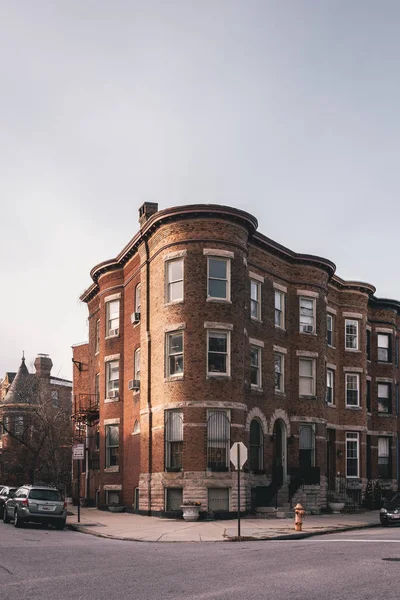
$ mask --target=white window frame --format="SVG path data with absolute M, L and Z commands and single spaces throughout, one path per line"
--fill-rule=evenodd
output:
M 387 436 L 379 436 L 378 439 L 378 477 L 380 474 L 380 465 L 386 466 L 390 479 L 391 453 L 391 438 Z M 379 478 L 387 479 L 387 477 L 381 477 Z
M 254 279 L 250 279 L 250 315 L 253 320 L 261 321 L 261 282 Z M 256 298 L 253 297 L 253 288 L 256 292 Z M 253 315 L 253 307 L 255 307 L 255 315 Z
M 328 313 L 327 314 L 327 343 L 329 347 L 334 347 L 334 336 L 333 338 L 334 330 L 334 319 L 332 314 Z M 328 331 L 329 332 L 331 333 L 331 343 L 329 343 Z
M 284 393 L 285 387 L 285 356 L 283 353 L 279 352 L 274 352 L 274 386 L 275 392 Z M 276 387 L 276 383 L 275 376 L 276 373 L 280 373 L 280 387 Z M 276 359 L 277 355 L 280 359 L 280 371 L 277 371 L 276 366 Z
M 141 313 L 141 283 L 138 283 L 135 288 L 135 313 Z
M 316 330 L 316 325 L 315 327 L 316 319 L 316 299 L 312 297 L 306 296 L 299 296 L 299 329 L 300 333 L 307 334 L 315 334 Z M 302 315 L 302 301 L 310 302 L 312 305 L 312 315 Z M 302 316 L 306 318 L 312 318 L 312 324 L 306 323 L 301 323 Z
M 345 351 L 359 351 L 359 321 L 355 319 L 345 319 Z M 347 330 L 348 325 L 350 327 L 355 326 L 356 330 L 356 334 L 348 333 Z M 350 339 L 352 339 L 355 334 L 355 346 L 350 344 Z
M 335 405 L 334 388 L 334 383 L 335 371 L 332 369 L 327 368 L 326 374 L 327 374 L 326 386 L 327 390 L 327 404 L 331 405 Z M 331 401 L 328 400 L 328 389 L 331 389 Z
M 354 408 L 355 407 L 360 407 L 360 373 L 348 372 L 345 375 L 345 403 L 346 407 Z M 357 404 L 349 404 L 347 391 L 357 391 Z M 357 385 L 357 388 L 349 387 L 349 381 L 354 378 Z
M 119 392 L 119 381 L 120 377 L 119 368 L 119 360 L 106 361 L 106 384 L 107 398 L 109 398 L 110 391 L 114 391 Z M 113 373 L 113 368 L 115 368 L 115 365 L 118 365 L 118 378 L 110 378 Z M 113 383 L 111 382 L 116 382 L 117 384 Z
M 172 304 L 176 303 L 183 302 L 184 298 L 184 260 L 181 256 L 180 258 L 172 259 L 165 261 L 165 300 L 167 304 Z M 170 280 L 169 275 L 169 266 L 173 263 L 181 263 L 181 278 L 174 280 Z M 171 290 L 173 285 L 181 282 L 181 293 L 179 297 L 172 299 L 171 296 Z
M 230 377 L 230 371 L 231 353 L 230 349 L 231 343 L 231 338 L 230 331 L 219 329 L 216 330 L 212 329 L 207 329 L 207 346 L 206 363 L 206 367 L 207 377 Z M 209 345 L 210 337 L 216 336 L 218 335 L 226 337 L 226 352 L 224 353 L 226 356 L 226 372 L 219 372 L 209 371 Z
M 97 354 L 99 353 L 100 345 L 100 319 L 98 319 L 96 320 L 95 331 L 95 354 Z
M 173 469 L 177 469 L 181 470 L 183 467 L 183 453 L 184 431 L 183 410 L 169 409 L 164 411 L 164 415 L 165 461 L 165 470 Z M 178 464 L 173 464 L 174 462 L 173 458 L 178 456 Z M 176 447 L 176 455 L 174 451 L 174 444 Z
M 315 464 L 316 455 L 315 424 L 313 423 L 299 423 L 299 464 L 300 462 L 300 452 L 301 450 L 310 452 L 310 466 L 314 468 Z M 305 445 L 305 438 L 307 438 L 307 435 L 303 435 L 303 431 L 310 431 L 311 435 L 309 436 L 311 443 L 309 446 Z
M 167 332 L 165 340 L 166 368 L 166 377 L 176 378 L 183 377 L 184 373 L 184 332 L 181 330 Z M 172 338 L 180 335 L 182 338 L 182 352 L 175 352 L 171 351 L 170 344 Z M 171 370 L 171 360 L 174 356 L 178 358 L 181 356 L 182 358 L 182 370 L 173 372 Z
M 391 347 L 391 335 L 386 333 L 377 333 L 377 358 L 378 362 L 386 363 L 389 364 L 392 362 L 391 357 L 391 351 L 390 353 Z M 382 350 L 386 350 L 387 352 L 387 360 L 384 360 L 379 357 L 379 351 Z M 383 347 L 380 342 L 382 342 L 382 338 L 386 338 L 387 344 L 387 346 L 383 345 Z
M 120 300 L 119 299 L 115 300 L 111 300 L 106 303 L 106 337 L 115 337 L 119 335 L 120 317 Z M 111 309 L 113 305 L 118 305 L 118 311 L 116 311 L 117 316 L 111 317 Z M 113 331 L 115 333 L 109 333 Z
M 262 389 L 262 376 L 261 353 L 261 347 L 254 345 L 250 345 L 250 367 L 251 371 L 256 368 L 257 379 L 257 383 L 253 383 L 251 379 L 251 374 L 250 376 L 251 388 L 256 389 Z M 255 353 L 257 357 L 257 364 L 252 364 L 252 353 Z
M 141 368 L 141 350 L 142 349 L 138 348 L 135 350 L 134 357 L 134 380 L 139 381 L 140 383 L 141 376 L 140 378 Z
M 276 328 L 285 329 L 285 309 L 286 297 L 285 299 L 286 294 L 283 292 L 275 289 L 274 302 L 274 320 Z M 279 313 L 280 319 L 280 324 L 277 323 L 277 313 Z M 278 297 L 280 300 L 280 309 L 277 305 L 277 301 Z
M 224 302 L 231 302 L 231 259 L 229 258 L 217 256 L 207 256 L 207 300 L 214 300 Z M 226 279 L 218 278 L 210 278 L 210 261 L 226 262 Z M 210 280 L 225 281 L 226 283 L 226 292 L 225 297 L 210 296 Z
M 119 454 L 120 454 L 119 450 L 120 446 L 120 431 L 119 424 L 109 424 L 105 426 L 105 437 L 106 459 L 106 468 L 111 468 L 119 466 L 120 458 Z M 118 444 L 110 444 L 110 437 L 109 433 L 111 428 L 117 428 L 118 438 Z M 118 448 L 118 452 L 116 455 L 117 458 L 115 466 L 110 463 L 114 461 L 111 460 L 112 454 L 112 448 Z
M 360 465 L 359 464 L 360 457 L 359 450 L 359 432 L 346 432 L 346 478 L 359 478 L 359 469 Z M 348 475 L 348 460 L 357 460 L 357 475 Z M 349 457 L 349 450 L 348 443 L 352 443 L 356 442 L 356 457 Z
M 316 362 L 315 358 L 310 358 L 301 357 L 299 360 L 299 397 L 308 397 L 316 395 Z M 300 383 L 302 378 L 307 380 L 311 379 L 312 383 L 312 390 L 311 394 L 301 394 L 301 387 Z M 307 362 L 312 364 L 312 373 L 311 377 L 303 375 L 300 375 L 300 364 L 303 362 Z

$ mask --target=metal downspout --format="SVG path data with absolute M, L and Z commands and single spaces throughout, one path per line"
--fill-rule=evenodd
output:
M 149 470 L 148 487 L 148 515 L 151 516 L 152 498 L 151 484 L 152 482 L 152 423 L 151 400 L 151 346 L 150 323 L 150 273 L 149 250 L 147 239 L 145 239 L 146 261 L 146 330 L 147 352 L 147 404 L 149 428 L 148 449 L 148 466 Z

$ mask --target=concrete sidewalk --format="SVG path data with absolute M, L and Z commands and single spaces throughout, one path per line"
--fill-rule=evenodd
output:
M 112 513 L 91 508 L 81 508 L 81 517 L 80 524 L 77 523 L 77 507 L 68 507 L 75 514 L 67 518 L 67 525 L 72 529 L 97 536 L 123 540 L 155 542 L 212 542 L 231 541 L 237 539 L 237 520 L 205 521 L 191 522 L 153 517 L 149 517 L 128 513 Z M 357 514 L 327 514 L 306 516 L 303 525 L 303 532 L 294 532 L 294 519 L 261 519 L 245 518 L 241 519 L 241 538 L 263 540 L 301 539 L 307 537 L 320 534 L 372 527 L 380 525 L 378 510 Z

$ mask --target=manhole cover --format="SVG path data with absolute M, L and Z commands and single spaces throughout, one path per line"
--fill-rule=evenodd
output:
M 395 562 L 400 562 L 400 558 L 383 558 L 382 560 L 386 561 Z

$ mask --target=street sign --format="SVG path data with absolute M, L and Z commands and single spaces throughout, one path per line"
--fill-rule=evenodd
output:
M 247 460 L 248 456 L 248 451 L 246 447 L 243 442 L 237 442 L 232 445 L 230 452 L 230 460 L 233 464 L 236 469 L 241 469 Z
M 73 449 L 73 460 L 83 460 L 85 451 L 84 444 L 74 444 Z

